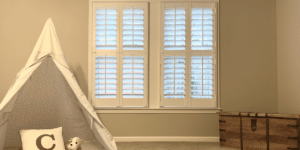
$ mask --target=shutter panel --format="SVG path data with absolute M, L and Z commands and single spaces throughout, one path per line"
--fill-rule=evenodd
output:
M 117 8 L 105 7 L 97 7 L 96 10 L 96 22 L 95 26 L 96 30 L 96 38 L 95 36 L 96 41 L 95 42 L 96 46 L 96 50 L 117 50 Z
M 148 103 L 148 66 L 147 60 L 148 60 L 148 11 L 148 2 L 141 2 L 137 3 L 127 2 L 122 4 L 122 9 L 123 15 L 120 22 L 122 23 L 121 32 L 121 46 L 122 60 L 121 62 L 122 72 L 120 84 L 121 85 L 120 89 L 122 93 L 120 97 L 122 101 L 122 107 L 147 107 Z
M 164 98 L 185 98 L 185 56 L 165 56 L 164 59 Z
M 117 60 L 116 56 L 96 56 L 95 80 L 95 98 L 116 98 L 117 96 Z
M 143 56 L 123 56 L 123 98 L 144 98 L 144 60 Z
M 213 95 L 213 63 L 212 56 L 192 56 L 191 59 L 191 98 L 204 98 L 211 99 Z
M 217 25 L 216 27 L 217 22 L 215 19 L 215 3 L 192 3 L 191 6 L 191 50 L 190 59 L 191 75 L 189 83 L 190 83 L 189 92 L 190 95 L 189 100 L 190 100 L 189 105 L 191 107 L 208 108 L 212 108 L 217 106 L 216 85 L 217 84 L 216 79 L 217 73 L 214 64 L 216 64 L 215 59 L 217 49 L 215 45 L 217 33 Z
M 124 7 L 123 10 L 123 50 L 143 50 L 144 48 L 144 8 L 130 7 Z
M 186 10 L 185 8 L 175 7 L 166 7 L 164 13 L 164 50 L 185 50 L 185 40 L 186 32 L 185 34 L 186 28 Z
M 214 26 L 213 21 L 214 23 L 214 18 L 213 9 L 211 8 L 200 7 L 196 7 L 191 9 L 191 22 L 192 20 L 191 29 L 192 30 L 191 37 L 191 49 L 194 50 L 213 50 L 213 46 L 214 40 L 213 36 L 214 30 L 213 31 Z
M 161 96 L 161 104 L 159 104 L 163 107 L 184 107 L 185 105 L 186 91 L 186 55 L 173 55 L 173 56 L 166 54 L 167 55 L 162 55 L 161 60 L 163 64 L 161 68 L 161 76 L 162 74 L 161 83 L 161 93 L 163 93 Z

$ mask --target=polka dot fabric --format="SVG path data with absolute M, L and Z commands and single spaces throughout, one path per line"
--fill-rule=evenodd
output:
M 21 139 L 18 131 L 21 129 L 50 129 L 62 126 L 64 142 L 68 142 L 69 139 L 73 137 L 79 137 L 87 141 L 95 140 L 94 135 L 87 122 L 86 118 L 78 104 L 79 103 L 74 93 L 66 80 L 50 57 L 48 57 L 34 72 L 30 78 L 19 91 L 20 92 L 11 112 L 9 119 L 8 127 L 5 140 L 5 147 L 21 147 Z

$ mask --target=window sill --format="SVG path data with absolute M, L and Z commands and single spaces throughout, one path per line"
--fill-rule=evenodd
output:
M 192 108 L 104 108 L 94 107 L 96 113 L 137 113 L 141 114 L 148 113 L 199 113 L 210 114 L 214 114 L 221 111 L 221 108 L 206 109 Z

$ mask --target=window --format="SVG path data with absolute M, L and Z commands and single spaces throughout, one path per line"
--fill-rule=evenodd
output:
M 123 2 L 105 3 L 101 3 L 93 4 L 93 35 L 92 54 L 91 56 L 93 60 L 93 77 L 92 104 L 95 106 L 118 107 L 147 107 L 148 101 L 148 30 L 148 3 L 129 3 Z
M 139 2 L 132 0 L 127 2 L 121 1 L 112 2 L 100 0 L 90 0 L 89 43 L 89 90 L 88 97 L 94 107 L 100 107 L 108 112 L 115 113 L 109 110 L 121 109 L 126 110 L 128 109 L 135 110 L 147 109 L 152 112 L 158 110 L 170 109 L 185 110 L 189 112 L 197 109 L 216 110 L 220 109 L 218 94 L 218 0 L 196 0 L 192 2 L 180 0 L 168 1 L 154 0 Z
M 217 54 L 217 24 L 215 3 L 198 3 L 194 2 L 176 3 L 162 2 L 162 11 L 163 15 L 161 23 L 162 32 L 161 33 L 162 40 L 161 41 L 161 101 L 160 106 L 165 107 L 187 107 L 210 108 L 216 108 L 217 106 L 216 90 L 217 84 L 216 80 L 217 78 L 216 74 L 217 66 L 216 60 Z

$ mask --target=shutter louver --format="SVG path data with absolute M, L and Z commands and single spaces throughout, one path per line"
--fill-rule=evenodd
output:
M 185 50 L 185 37 L 186 21 L 186 17 L 185 8 L 177 8 L 173 7 L 175 8 L 165 8 L 164 21 L 164 50 Z
M 96 50 L 116 50 L 117 48 L 117 9 L 115 8 L 110 8 L 104 7 L 106 8 L 97 8 L 96 11 L 96 42 Z
M 185 56 L 165 56 L 164 59 L 164 98 L 185 98 Z
M 123 50 L 143 50 L 144 48 L 144 9 L 142 8 L 129 7 L 125 7 L 123 11 Z
M 212 56 L 192 56 L 191 59 L 191 98 L 202 98 L 211 99 L 213 95 L 213 63 Z
M 192 50 L 212 50 L 213 48 L 213 19 L 214 17 L 212 8 L 192 8 L 191 19 L 192 17 L 192 23 L 191 28 L 192 32 L 191 39 L 192 37 L 191 46 Z
M 95 77 L 95 82 L 96 80 L 95 87 L 95 97 L 98 98 L 116 98 L 117 92 L 117 60 L 116 56 L 96 56 L 96 60 Z
M 144 57 L 142 56 L 123 56 L 123 98 L 144 98 Z

